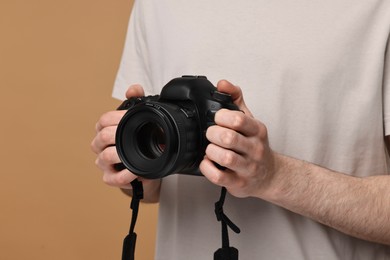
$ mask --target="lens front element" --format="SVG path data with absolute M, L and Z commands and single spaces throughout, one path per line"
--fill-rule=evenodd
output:
M 161 156 L 165 149 L 166 143 L 166 138 L 165 133 L 162 127 L 158 124 L 154 122 L 148 122 L 140 127 L 136 135 L 137 142 L 141 153 L 148 159 L 155 159 Z

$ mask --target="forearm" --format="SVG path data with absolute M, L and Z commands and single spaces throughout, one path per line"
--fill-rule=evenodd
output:
M 363 178 L 354 177 L 333 171 L 305 162 L 276 154 L 275 157 L 276 173 L 267 189 L 260 192 L 257 196 L 294 212 L 308 217 L 314 220 L 329 226 L 349 235 L 363 239 L 379 243 L 390 244 L 390 177 L 386 175 Z
M 144 197 L 141 201 L 141 202 L 148 203 L 155 203 L 159 202 L 159 196 L 160 192 L 161 180 L 145 180 L 147 181 L 142 181 L 143 185 Z M 131 197 L 133 193 L 132 189 L 121 189 L 122 192 Z

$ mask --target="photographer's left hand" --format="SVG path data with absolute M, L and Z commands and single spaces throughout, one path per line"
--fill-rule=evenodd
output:
M 215 125 L 208 128 L 206 135 L 210 143 L 206 149 L 206 156 L 200 165 L 200 169 L 205 176 L 213 183 L 220 186 L 225 186 L 232 195 L 239 197 L 245 197 L 252 196 L 261 197 L 260 194 L 265 191 L 271 182 L 275 171 L 274 154 L 269 146 L 266 126 L 261 122 L 255 119 L 244 103 L 241 89 L 227 81 L 223 80 L 217 84 L 218 90 L 231 95 L 234 103 L 238 106 L 241 111 L 235 111 L 224 109 L 219 110 L 215 116 Z M 216 167 L 213 162 L 227 168 L 225 170 L 221 170 Z
M 345 173 L 339 172 L 308 162 L 273 152 L 268 143 L 267 131 L 265 125 L 253 117 L 245 105 L 240 88 L 226 81 L 220 81 L 217 87 L 219 91 L 231 94 L 234 102 L 244 113 L 222 109 L 217 112 L 215 116 L 216 125 L 209 127 L 206 134 L 207 138 L 211 142 L 206 149 L 206 155 L 200 166 L 200 170 L 211 182 L 221 186 L 225 186 L 232 195 L 239 197 L 257 197 L 269 202 L 333 228 L 348 235 L 373 242 L 390 245 L 390 192 L 388 188 L 390 184 L 389 174 L 385 172 L 380 175 L 367 172 L 367 177 L 356 177 Z M 214 162 L 226 167 L 225 171 L 218 169 L 213 163 Z M 390 137 L 386 137 L 389 143 Z

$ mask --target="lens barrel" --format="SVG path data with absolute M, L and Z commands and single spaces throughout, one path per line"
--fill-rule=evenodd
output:
M 125 167 L 138 176 L 150 179 L 154 179 L 161 178 L 173 173 L 184 171 L 194 167 L 194 163 L 198 161 L 197 156 L 199 148 L 199 134 L 200 130 L 195 118 L 186 113 L 181 107 L 175 104 L 154 102 L 146 102 L 137 105 L 129 109 L 118 126 L 116 137 L 116 143 L 118 154 Z

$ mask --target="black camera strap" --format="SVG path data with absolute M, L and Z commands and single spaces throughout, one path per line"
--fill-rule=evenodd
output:
M 136 179 L 135 180 L 131 182 L 132 187 L 133 191 L 133 194 L 131 202 L 130 207 L 132 210 L 132 216 L 131 223 L 129 231 L 129 233 L 125 238 L 123 242 L 122 259 L 123 260 L 134 260 L 135 258 L 135 250 L 137 234 L 134 231 L 135 226 L 138 215 L 138 211 L 141 198 L 142 200 L 143 198 L 143 189 L 142 182 L 141 182 Z
M 240 233 L 240 229 L 226 216 L 223 210 L 223 207 L 226 195 L 226 188 L 222 186 L 220 198 L 215 204 L 215 212 L 217 220 L 221 222 L 222 232 L 222 248 L 218 249 L 214 254 L 214 260 L 238 260 L 238 249 L 229 246 L 228 226 L 231 229 L 236 233 Z M 142 182 L 136 179 L 130 183 L 133 190 L 133 194 L 130 206 L 132 210 L 132 215 L 129 233 L 125 238 L 123 242 L 122 260 L 135 260 L 135 250 L 137 235 L 134 231 L 138 215 L 140 200 L 143 199 L 143 189 Z
M 230 247 L 229 242 L 228 227 L 236 233 L 240 233 L 240 229 L 226 216 L 223 210 L 223 207 L 227 191 L 225 187 L 222 187 L 221 192 L 220 199 L 215 204 L 215 212 L 217 220 L 221 222 L 222 230 L 222 248 L 219 248 L 214 254 L 214 260 L 238 260 L 238 251 L 235 247 Z

